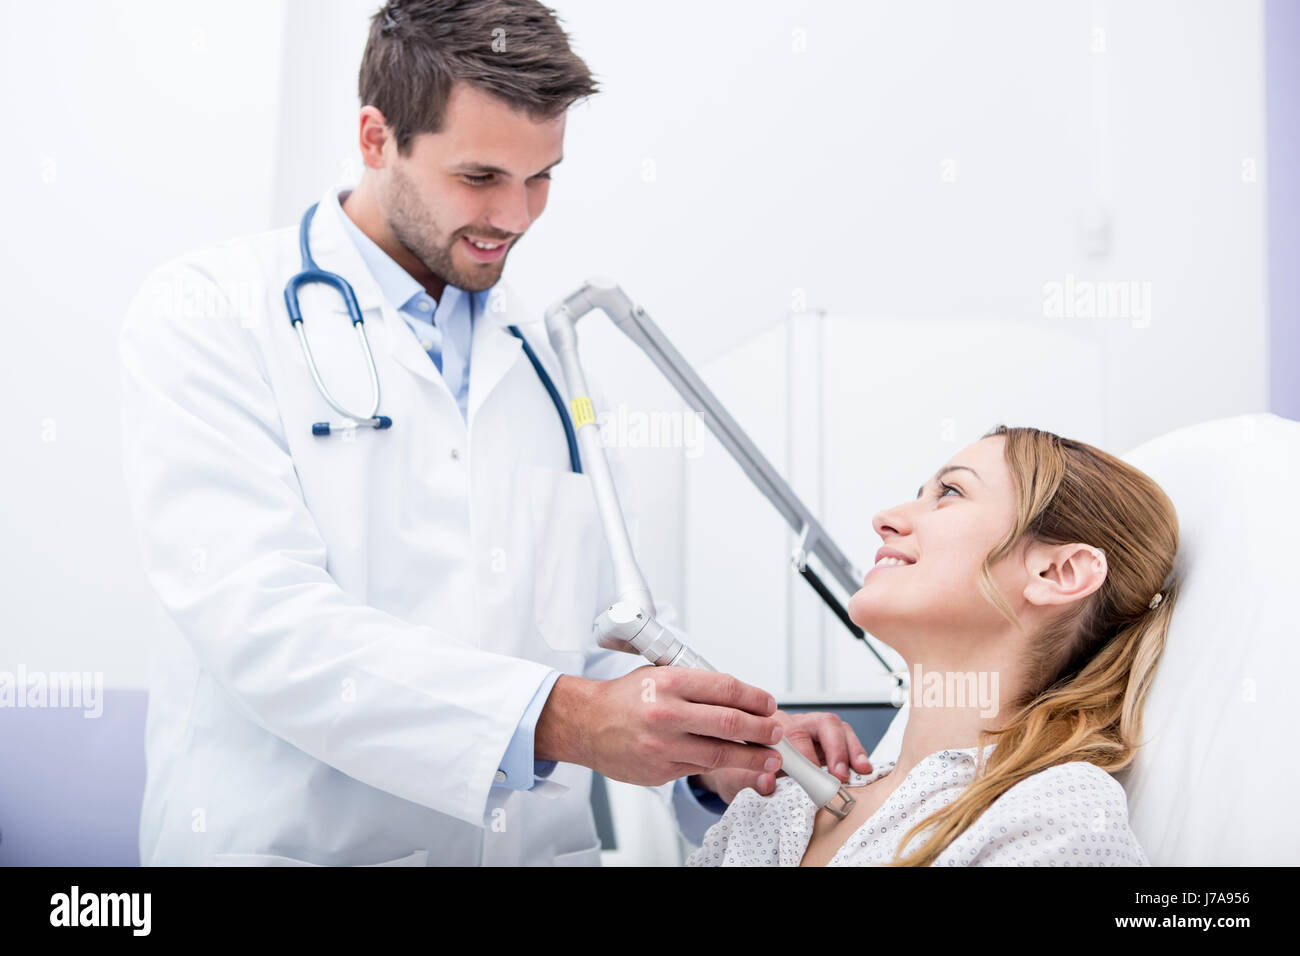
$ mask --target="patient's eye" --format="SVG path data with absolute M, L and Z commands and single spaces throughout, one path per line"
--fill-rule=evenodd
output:
M 957 492 L 958 496 L 963 496 L 959 488 L 942 482 L 937 479 L 935 479 L 940 489 L 940 493 L 936 495 L 936 500 L 946 497 L 946 492 L 950 490 Z M 916 500 L 920 500 L 924 492 L 924 484 L 918 490 Z

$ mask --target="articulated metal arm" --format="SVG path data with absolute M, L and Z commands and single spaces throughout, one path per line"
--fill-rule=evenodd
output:
M 792 556 L 792 567 L 804 577 L 847 629 L 866 646 L 900 687 L 902 682 L 849 616 L 846 609 L 806 560 L 812 554 L 849 595 L 862 586 L 863 573 L 848 560 L 819 522 L 641 307 L 634 304 L 612 280 L 593 277 L 577 290 L 550 307 L 546 313 L 547 333 L 560 359 L 572 395 L 586 397 L 587 391 L 577 354 L 576 321 L 592 309 L 600 309 L 650 357 L 689 406 L 703 417 L 708 427 L 792 529 L 801 536 Z M 595 483 L 606 530 L 623 520 L 602 455 L 594 452 L 601 447 L 593 434 L 591 441 L 580 443 L 584 462 L 598 457 L 603 459 L 590 470 L 605 475 Z M 650 596 L 624 534 L 617 543 L 610 539 L 619 596 L 635 591 Z
M 855 636 L 862 640 L 888 672 L 890 668 L 805 559 L 812 553 L 848 593 L 855 591 L 863 577 L 833 542 L 828 534 L 640 306 L 636 306 L 614 282 L 593 278 L 576 291 L 551 306 L 544 314 L 548 337 L 559 358 L 571 398 L 571 413 L 585 471 L 590 476 L 613 563 L 617 599 L 594 621 L 598 645 L 643 656 L 655 664 L 716 670 L 656 619 L 652 596 L 636 561 L 598 431 L 577 348 L 576 321 L 592 309 L 600 309 L 652 359 L 689 405 L 703 416 L 710 429 L 801 538 L 791 562 Z M 843 820 L 855 802 L 837 778 L 808 760 L 784 738 L 775 747 L 783 758 L 782 770 L 798 782 L 817 804 Z

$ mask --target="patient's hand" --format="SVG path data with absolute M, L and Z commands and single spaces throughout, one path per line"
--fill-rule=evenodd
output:
M 778 709 L 771 715 L 781 723 L 784 737 L 798 750 L 818 766 L 826 765 L 843 783 L 849 779 L 848 762 L 861 774 L 871 773 L 872 767 L 866 752 L 850 725 L 833 713 L 819 712 L 792 715 Z M 759 772 L 736 768 L 723 768 L 709 773 L 692 776 L 691 781 L 714 791 L 727 804 L 742 790 L 751 787 L 764 796 L 772 795 L 776 788 L 776 777 L 785 773 L 779 770 L 775 773 Z

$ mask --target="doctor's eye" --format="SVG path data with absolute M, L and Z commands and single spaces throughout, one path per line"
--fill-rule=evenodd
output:
M 463 179 L 468 183 L 476 186 L 485 185 L 492 180 L 492 174 L 461 174 Z M 535 180 L 550 180 L 552 176 L 548 173 L 542 173 L 532 178 Z

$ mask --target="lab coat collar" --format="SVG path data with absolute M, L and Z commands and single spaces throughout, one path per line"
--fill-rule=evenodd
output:
M 455 400 L 438 370 L 418 341 L 414 332 L 397 314 L 395 305 L 388 302 L 339 218 L 345 214 L 338 203 L 338 193 L 353 187 L 337 184 L 330 187 L 321 198 L 309 232 L 311 254 L 320 268 L 340 275 L 351 284 L 363 315 L 370 309 L 382 315 L 382 332 L 376 337 L 367 322 L 368 334 L 404 368 L 440 388 L 454 405 Z M 508 331 L 507 326 L 531 321 L 503 279 L 483 299 L 485 308 L 474 317 L 470 353 L 471 363 L 470 388 L 466 410 L 468 421 L 472 421 L 478 408 L 522 354 L 521 341 Z M 335 313 L 347 315 L 347 308 L 340 296 L 333 296 Z

